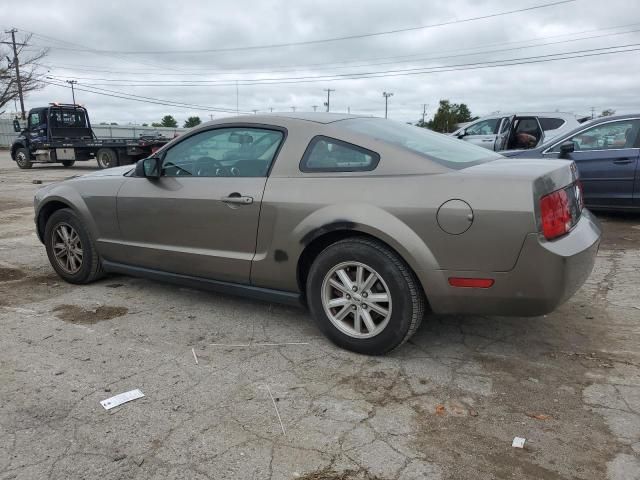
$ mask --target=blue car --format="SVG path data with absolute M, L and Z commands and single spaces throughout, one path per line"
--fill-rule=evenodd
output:
M 523 158 L 560 158 L 574 161 L 577 166 L 583 187 L 585 205 L 592 209 L 621 210 L 640 210 L 640 114 L 603 117 L 593 120 L 536 148 L 528 150 L 500 152 L 505 156 Z

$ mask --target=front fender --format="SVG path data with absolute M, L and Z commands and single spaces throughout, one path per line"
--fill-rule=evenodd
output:
M 42 216 L 48 217 L 52 212 L 60 208 L 62 203 L 65 206 L 61 208 L 70 208 L 79 216 L 82 222 L 87 228 L 92 238 L 97 238 L 98 233 L 98 229 L 95 222 L 85 201 L 79 193 L 79 192 L 62 183 L 51 186 L 40 199 L 36 191 L 35 204 L 35 218 L 39 238 L 43 241 L 44 230 L 46 223 Z

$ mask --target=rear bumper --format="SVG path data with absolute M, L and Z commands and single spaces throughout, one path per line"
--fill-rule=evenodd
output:
M 426 292 L 432 310 L 437 313 L 476 314 L 516 316 L 534 316 L 549 313 L 568 299 L 582 286 L 592 271 L 599 246 L 601 234 L 601 228 L 593 215 L 585 208 L 579 221 L 570 233 L 559 239 L 549 242 L 536 233 L 527 235 L 515 267 L 507 272 L 448 271 L 444 270 L 433 272 L 438 278 L 436 291 Z M 492 278 L 496 280 L 492 287 L 484 289 L 451 287 L 448 283 L 449 277 L 467 277 Z

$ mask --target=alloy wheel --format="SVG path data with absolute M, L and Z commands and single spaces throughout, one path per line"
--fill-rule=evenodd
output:
M 344 262 L 335 266 L 326 274 L 322 284 L 322 303 L 326 314 L 334 326 L 347 335 L 358 339 L 371 338 L 382 332 L 389 322 L 392 311 L 392 302 L 390 290 L 382 277 L 372 268 L 360 262 Z
M 82 266 L 83 254 L 82 244 L 79 235 L 73 227 L 67 223 L 60 223 L 55 228 L 52 237 L 52 248 L 55 259 L 59 267 L 67 273 L 73 275 L 77 273 Z

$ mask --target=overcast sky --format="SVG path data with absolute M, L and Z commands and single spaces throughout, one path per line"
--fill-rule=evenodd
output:
M 389 118 L 414 122 L 422 115 L 422 104 L 428 104 L 427 117 L 431 116 L 440 99 L 466 103 L 476 116 L 498 111 L 567 111 L 582 115 L 612 107 L 619 113 L 640 112 L 640 51 L 528 64 L 390 77 L 299 82 L 314 77 L 471 64 L 563 53 L 606 48 L 640 43 L 640 2 L 636 0 L 581 0 L 530 11 L 448 25 L 356 39 L 260 49 L 237 48 L 300 42 L 424 26 L 493 14 L 550 3 L 555 0 L 402 0 L 384 1 L 362 0 L 254 0 L 108 1 L 34 0 L 19 2 L 3 0 L 0 4 L 0 27 L 34 32 L 30 48 L 50 47 L 45 63 L 54 82 L 76 79 L 78 88 L 97 88 L 200 106 L 187 108 L 143 103 L 76 90 L 76 100 L 89 108 L 93 121 L 149 123 L 171 113 L 182 123 L 189 115 L 199 115 L 203 120 L 230 115 L 210 110 L 214 107 L 236 111 L 236 80 L 238 84 L 238 110 L 311 111 L 314 104 L 323 109 L 327 88 L 335 89 L 331 97 L 331 111 L 384 115 L 383 90 L 394 94 L 389 100 Z M 55 101 L 72 101 L 70 89 L 50 85 L 26 99 L 27 108 Z M 248 81 L 296 77 L 298 83 L 242 85 Z M 184 52 L 188 50 L 222 50 L 215 52 Z M 156 85 L 159 81 L 175 85 Z

